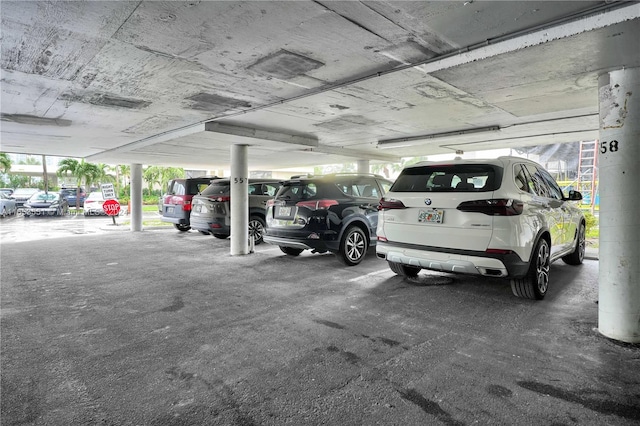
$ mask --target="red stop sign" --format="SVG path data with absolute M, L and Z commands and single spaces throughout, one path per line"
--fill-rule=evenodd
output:
M 119 214 L 120 209 L 120 205 L 118 201 L 113 199 L 110 199 L 105 201 L 103 205 L 103 209 L 107 215 L 111 216 L 115 216 Z

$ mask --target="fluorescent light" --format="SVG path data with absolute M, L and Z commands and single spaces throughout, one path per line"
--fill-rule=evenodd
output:
M 377 147 L 381 149 L 385 149 L 405 147 L 416 145 L 414 142 L 426 141 L 439 138 L 452 137 L 471 134 L 497 131 L 501 130 L 499 126 L 489 126 L 487 127 L 466 129 L 455 131 L 440 133 L 409 137 L 384 140 L 378 141 Z

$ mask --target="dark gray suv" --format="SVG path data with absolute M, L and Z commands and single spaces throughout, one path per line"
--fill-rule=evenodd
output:
M 308 249 L 315 253 L 331 252 L 337 254 L 339 259 L 348 266 L 358 265 L 365 256 L 369 247 L 376 245 L 376 231 L 379 201 L 391 186 L 392 182 L 379 175 L 346 173 L 320 176 L 300 177 L 285 181 L 273 200 L 268 202 L 264 241 L 271 244 L 278 245 L 285 254 L 295 256 Z
M 230 221 L 230 193 L 231 185 L 229 179 L 219 179 L 214 181 L 199 194 L 193 197 L 191 213 L 191 227 L 204 234 L 211 234 L 217 238 L 226 239 L 231 233 Z M 249 237 L 254 239 L 254 244 L 260 244 L 263 240 L 263 232 L 265 224 L 265 210 L 267 201 L 274 197 L 280 186 L 280 181 L 276 179 L 254 178 L 248 181 L 249 201 Z
M 219 177 L 213 177 L 179 178 L 170 180 L 167 187 L 167 191 L 161 198 L 159 206 L 162 221 L 173 223 L 176 228 L 183 233 L 190 230 L 190 224 L 191 204 L 193 196 L 205 189 L 213 180 Z

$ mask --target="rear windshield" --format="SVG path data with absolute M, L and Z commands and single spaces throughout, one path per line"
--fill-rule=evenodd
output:
M 479 165 L 471 164 L 461 164 L 459 165 L 441 165 L 414 167 L 403 170 L 392 186 L 391 191 L 398 192 L 474 192 L 493 191 L 499 188 L 502 176 L 502 167 L 486 164 Z
M 291 183 L 285 183 L 280 189 L 276 195 L 276 199 L 282 199 L 294 201 L 299 201 L 312 199 L 316 197 L 318 189 L 315 183 L 311 182 L 306 183 L 300 182 L 293 182 Z
M 230 185 L 229 181 L 223 181 L 225 182 L 213 183 L 206 187 L 201 193 L 201 195 L 209 196 L 212 195 L 228 195 L 230 192 Z

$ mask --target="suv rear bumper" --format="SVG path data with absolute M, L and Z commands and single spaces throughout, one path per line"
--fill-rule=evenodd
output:
M 203 232 L 208 232 L 212 234 L 230 235 L 230 226 L 222 224 L 215 219 L 211 220 L 211 218 L 206 219 L 191 215 L 190 221 L 190 225 L 192 229 Z
M 389 261 L 438 271 L 497 277 L 512 278 L 525 276 L 528 269 L 528 263 L 521 260 L 517 254 L 490 254 L 474 251 L 441 249 L 434 247 L 419 248 L 403 244 L 378 241 L 376 248 L 376 254 L 378 258 L 385 259 Z
M 337 252 L 339 249 L 339 241 L 334 240 L 330 241 L 322 240 L 323 239 L 295 238 L 297 239 L 268 235 L 266 232 L 263 236 L 263 241 L 270 244 L 285 247 L 307 250 L 312 250 L 320 252 Z
M 168 222 L 181 225 L 190 225 L 189 220 L 187 219 L 174 217 L 162 216 L 160 221 L 167 222 Z

